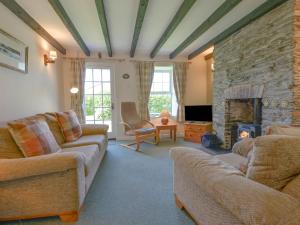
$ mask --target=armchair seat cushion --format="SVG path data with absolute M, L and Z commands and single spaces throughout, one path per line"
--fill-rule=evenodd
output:
M 156 128 L 152 128 L 148 127 L 150 128 L 144 127 L 146 128 L 142 128 L 135 130 L 136 135 L 137 134 L 147 134 L 156 132 Z
M 65 143 L 60 146 L 63 148 L 70 148 L 83 146 L 90 145 L 98 145 L 99 149 L 99 151 L 105 149 L 106 145 L 106 136 L 104 135 L 88 135 L 86 136 L 82 136 L 78 139 L 76 141 L 70 142 Z
M 87 176 L 94 171 L 97 170 L 100 158 L 100 152 L 97 145 L 86 145 L 88 146 L 75 147 L 62 149 L 62 152 L 76 152 L 81 154 L 84 159 L 85 172 L 85 176 Z

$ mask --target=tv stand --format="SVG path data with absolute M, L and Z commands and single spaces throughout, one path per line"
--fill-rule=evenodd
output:
M 201 139 L 203 135 L 207 132 L 211 132 L 212 130 L 212 123 L 210 122 L 198 121 L 195 121 L 191 122 L 185 122 L 184 125 L 184 139 L 185 141 L 189 141 L 197 143 L 201 143 Z

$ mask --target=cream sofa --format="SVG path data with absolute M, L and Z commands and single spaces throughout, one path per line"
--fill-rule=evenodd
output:
M 193 217 L 197 224 L 206 225 L 300 225 L 300 175 L 293 177 L 286 187 L 280 191 L 247 178 L 245 174 L 238 169 L 240 165 L 247 163 L 246 153 L 243 154 L 236 152 L 223 155 L 213 156 L 196 149 L 182 147 L 172 148 L 170 154 L 174 161 L 174 188 L 175 200 L 178 207 L 185 210 Z
M 82 125 L 83 135 L 77 141 L 69 143 L 64 143 L 62 135 L 54 117 L 47 115 L 47 122 L 58 143 L 61 145 L 62 152 L 40 156 L 25 158 L 12 138 L 6 126 L 0 127 L 0 221 L 43 217 L 50 216 L 59 216 L 61 220 L 66 222 L 77 221 L 80 209 L 91 185 L 95 175 L 106 151 L 107 145 L 107 134 L 108 126 L 104 125 Z

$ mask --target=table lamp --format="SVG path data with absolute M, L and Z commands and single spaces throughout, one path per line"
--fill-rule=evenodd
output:
M 171 116 L 169 112 L 167 112 L 169 111 L 165 109 L 163 110 L 162 110 L 160 114 L 161 122 L 163 125 L 167 125 L 169 121 L 169 119 L 167 119 Z

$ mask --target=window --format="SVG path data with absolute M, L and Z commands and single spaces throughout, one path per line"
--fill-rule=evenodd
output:
M 111 131 L 112 120 L 112 116 L 111 99 L 112 99 L 111 92 L 111 70 L 106 68 L 86 68 L 85 87 L 85 104 L 86 124 L 106 124 L 110 126 L 109 131 Z
M 149 101 L 149 106 L 150 116 L 153 117 L 158 117 L 160 113 L 163 109 L 167 109 L 173 116 L 175 116 L 177 112 L 177 104 L 173 83 L 173 68 L 171 67 L 155 67 L 154 75 L 151 90 Z

